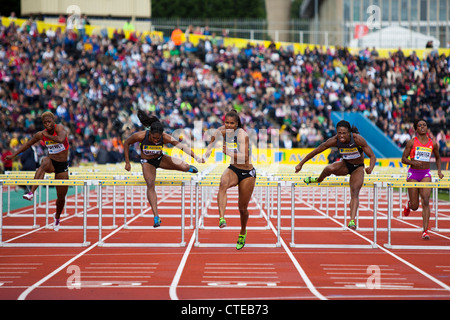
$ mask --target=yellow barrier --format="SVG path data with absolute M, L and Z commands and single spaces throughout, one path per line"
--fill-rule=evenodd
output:
M 275 181 L 256 181 L 255 184 L 255 186 L 262 187 L 275 187 L 279 185 L 279 182 Z M 220 181 L 216 180 L 201 180 L 203 181 L 199 181 L 198 184 L 200 186 L 218 186 L 220 185 Z
M 388 182 L 388 184 L 395 188 L 450 188 L 450 182 L 436 182 L 438 183 L 432 182 L 425 183 L 413 182 L 402 182 L 404 183 L 398 182 Z
M 144 179 L 140 180 L 120 180 L 110 181 L 112 180 L 106 181 L 100 181 L 100 184 L 103 186 L 145 186 L 147 185 Z M 155 181 L 155 185 L 160 186 L 181 186 L 185 183 L 182 181 Z
M 39 185 L 60 186 L 83 186 L 86 182 L 82 180 L 41 180 L 37 179 L 29 180 L 21 179 L 23 180 L 4 180 L 0 181 L 0 184 L 7 185 Z
M 331 182 L 326 182 L 310 184 L 307 184 L 303 182 L 292 183 L 297 187 L 349 187 L 351 183 L 347 182 L 337 182 L 329 181 Z M 363 187 L 373 187 L 378 184 L 376 183 L 378 182 L 365 182 L 364 184 L 363 182 Z M 380 181 L 380 185 L 381 187 L 381 183 Z

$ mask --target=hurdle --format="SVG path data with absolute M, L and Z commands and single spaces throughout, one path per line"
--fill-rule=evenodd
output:
M 99 234 L 98 235 L 98 246 L 103 247 L 182 247 L 186 246 L 185 237 L 185 181 L 155 181 L 155 185 L 162 186 L 181 186 L 181 227 L 173 226 L 160 227 L 157 229 L 180 229 L 181 233 L 181 241 L 178 243 L 107 243 L 103 241 L 102 232 L 103 207 L 102 204 L 102 186 L 146 186 L 146 182 L 143 180 L 111 180 L 107 181 L 99 181 L 99 196 L 100 200 L 99 204 L 98 227 Z M 124 215 L 124 229 L 141 229 L 139 230 L 154 229 L 150 226 L 138 226 L 134 227 L 127 224 L 126 217 L 127 206 L 125 200 Z
M 417 245 L 392 245 L 392 235 L 393 199 L 393 188 L 429 188 L 433 189 L 433 193 L 439 188 L 450 188 L 450 182 L 444 182 L 440 183 L 428 182 L 423 183 L 415 182 L 387 182 L 388 196 L 388 224 L 387 228 L 388 234 L 388 243 L 384 244 L 384 247 L 391 249 L 402 249 L 425 250 L 450 250 L 450 246 L 441 246 L 425 245 L 421 246 Z M 438 214 L 437 209 L 437 203 L 438 201 L 436 193 L 435 200 L 435 222 L 437 227 Z M 430 218 L 431 216 L 431 207 L 430 209 Z
M 202 212 L 202 216 L 200 220 L 199 227 L 201 229 L 217 229 L 214 227 L 209 227 L 204 225 L 204 219 L 214 217 L 208 213 L 208 209 L 219 209 L 215 206 L 209 207 L 212 201 L 214 193 L 212 189 L 218 186 L 219 177 L 214 178 L 213 176 L 207 176 L 196 181 L 201 181 L 200 200 L 201 204 L 200 207 Z M 247 208 L 250 210 L 259 210 L 259 215 L 250 215 L 250 218 L 264 218 L 264 212 L 261 203 L 266 202 L 266 207 L 268 212 L 268 216 L 273 217 L 270 212 L 273 212 L 273 207 L 269 205 L 272 193 L 269 194 L 269 187 L 264 183 L 262 187 L 260 182 L 268 181 L 266 177 L 260 178 L 258 177 L 255 184 L 255 189 L 251 198 L 255 201 L 255 206 Z M 248 227 L 249 230 L 270 230 L 270 220 L 267 218 L 267 224 L 263 227 Z M 232 218 L 240 217 L 241 216 L 231 214 L 227 217 Z M 265 190 L 265 198 L 263 197 L 262 192 L 263 187 Z M 230 227 L 227 229 L 240 229 L 240 227 Z M 230 206 L 227 209 L 237 209 L 239 208 Z M 229 200 L 227 204 L 231 204 Z M 206 188 L 208 186 L 211 188 Z
M 83 221 L 83 242 L 79 243 L 12 243 L 7 241 L 3 241 L 3 196 L 0 192 L 0 203 L 2 208 L 0 218 L 0 246 L 7 247 L 84 247 L 91 244 L 87 240 L 87 190 L 88 184 L 86 181 L 76 180 L 28 180 L 23 179 L 21 180 L 0 180 L 0 188 L 4 185 L 10 186 L 25 185 L 34 185 L 57 186 L 83 186 L 84 190 Z M 46 210 L 46 226 L 48 219 L 48 210 Z M 36 226 L 36 222 L 34 219 L 34 223 Z M 48 208 L 48 201 L 47 206 Z
M 194 246 L 199 247 L 234 247 L 236 244 L 218 243 L 201 243 L 199 239 L 200 222 L 201 218 L 198 212 L 201 210 L 203 215 L 204 204 L 199 205 L 199 188 L 210 187 L 215 186 L 219 186 L 220 181 L 217 180 L 213 181 L 204 181 L 200 180 L 195 182 L 195 223 L 194 238 L 195 236 Z M 281 182 L 273 181 L 255 181 L 255 187 L 277 187 L 277 198 L 278 196 L 277 214 L 276 243 L 247 243 L 245 247 L 262 247 L 266 248 L 271 247 L 280 247 L 281 245 L 280 222 L 281 224 L 281 203 L 280 199 L 281 195 Z M 270 218 L 268 214 L 264 216 L 268 221 L 269 226 L 270 224 Z M 260 230 L 268 230 L 264 227 L 257 229 Z M 233 228 L 227 227 L 227 229 L 232 230 L 238 228 Z M 246 228 L 250 231 L 250 226 Z
M 378 199 L 378 190 L 383 184 L 376 182 L 367 182 L 363 184 L 363 187 L 369 188 L 373 188 L 374 192 L 373 236 L 373 240 L 370 244 L 364 245 L 338 244 L 299 244 L 295 242 L 295 230 L 319 230 L 323 231 L 336 230 L 341 230 L 343 231 L 347 229 L 346 224 L 347 214 L 345 209 L 344 218 L 344 223 L 342 227 L 324 227 L 326 228 L 318 227 L 295 227 L 295 191 L 296 187 L 302 188 L 311 187 L 303 182 L 289 182 L 291 187 L 291 238 L 290 247 L 297 248 L 306 248 L 353 249 L 372 249 L 378 247 L 377 240 L 377 221 Z M 314 184 L 315 187 L 323 188 L 334 187 L 334 188 L 341 187 L 349 187 L 349 182 L 344 182 L 332 181 L 330 182 L 325 182 Z M 346 192 L 344 192 L 344 202 L 346 202 Z M 327 215 L 331 219 L 338 223 L 340 222 L 337 221 Z
M 134 176 L 112 175 L 84 174 L 71 174 L 68 180 L 82 180 L 87 182 L 88 192 L 87 198 L 83 202 L 87 207 L 87 217 L 97 217 L 97 214 L 89 214 L 89 211 L 98 208 L 98 190 L 96 195 L 88 191 L 93 186 L 98 188 L 98 183 L 94 183 L 91 181 L 104 180 L 113 180 L 117 179 L 121 180 L 126 179 L 135 179 Z M 48 215 L 49 208 L 55 208 L 55 206 L 49 206 L 49 185 L 39 185 L 37 191 L 40 199 L 42 192 L 39 192 L 44 186 L 46 190 L 45 199 L 45 206 L 38 205 L 41 208 L 45 208 L 45 214 L 37 214 L 36 211 L 37 206 L 36 203 L 37 196 L 34 197 L 33 214 L 34 220 L 37 217 L 45 217 L 45 224 L 46 228 L 49 228 Z M 67 209 L 74 208 L 76 217 L 82 217 L 84 212 L 78 213 L 78 185 L 73 185 L 74 189 L 74 197 L 66 195 L 66 202 L 63 213 L 61 215 L 62 218 L 67 216 Z M 9 180 L 33 180 L 33 175 L 27 172 L 6 175 L 2 177 Z M 4 228 L 12 229 L 14 228 L 19 229 L 30 228 L 35 229 L 39 227 L 36 223 L 32 227 L 28 226 L 8 226 Z M 62 229 L 82 229 L 84 226 L 64 225 L 59 228 Z M 113 229 L 117 227 L 115 224 L 115 210 L 113 210 L 113 225 L 109 226 L 103 226 L 103 228 Z M 8 212 L 7 217 L 13 217 L 15 216 L 10 214 L 9 185 L 8 186 Z M 45 174 L 45 180 L 52 179 L 53 174 Z M 98 226 L 87 226 L 88 229 L 94 229 Z M 20 214 L 20 217 L 30 216 L 30 214 Z M 114 206 L 116 198 L 114 193 Z M 74 201 L 74 205 L 69 204 Z M 39 204 L 42 202 L 39 199 Z

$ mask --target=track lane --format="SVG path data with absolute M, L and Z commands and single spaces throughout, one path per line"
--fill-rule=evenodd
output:
M 9 260 L 5 263 L 16 263 L 24 266 L 31 263 L 41 264 L 25 270 L 20 279 L 11 278 L 13 283 L 0 282 L 0 296 L 5 299 L 16 299 L 25 289 L 45 278 L 50 270 L 58 270 L 26 295 L 26 299 L 97 299 L 166 299 L 174 299 L 170 292 L 175 288 L 177 299 L 317 299 L 295 268 L 284 248 L 256 248 L 246 247 L 240 253 L 233 248 L 193 248 L 186 256 L 186 264 L 178 283 L 173 286 L 179 267 L 187 248 L 139 248 L 131 249 L 94 247 L 77 258 L 85 249 L 62 248 L 31 249 L 23 248 L 0 248 L 0 256 Z M 352 250 L 300 249 L 288 247 L 294 259 L 300 265 L 313 286 L 324 298 L 333 299 L 449 299 L 449 265 L 442 262 L 448 257 L 448 252 L 414 252 L 410 250 L 390 250 L 385 249 Z M 342 242 L 344 237 L 352 240 L 365 241 L 362 237 L 370 238 L 371 232 L 347 231 L 339 233 L 325 233 L 328 241 L 334 240 Z M 76 264 L 80 269 L 84 284 L 81 290 L 67 288 L 68 268 Z M 368 268 L 373 265 L 380 266 L 381 288 L 367 288 Z M 240 264 L 247 267 L 254 273 L 253 277 L 237 277 L 230 267 L 239 268 Z M 96 263 L 105 263 L 105 270 L 110 272 L 112 267 L 121 267 L 113 274 L 105 273 L 105 278 L 88 278 L 97 274 L 92 271 L 101 271 Z M 48 229 L 44 238 L 49 236 L 68 237 L 81 231 L 62 230 L 57 234 Z M 216 240 L 223 230 L 216 229 L 203 233 L 209 241 Z M 346 275 L 333 275 L 329 268 L 339 269 L 333 272 L 353 272 L 356 279 L 345 280 Z M 261 235 L 268 236 L 268 232 L 250 231 L 248 243 L 256 240 Z M 151 263 L 158 263 L 153 274 L 136 273 L 142 267 L 152 267 Z M 314 231 L 306 238 L 317 241 L 324 237 L 324 233 Z M 281 235 L 285 244 L 290 242 L 290 232 L 282 230 Z M 234 244 L 237 231 L 231 231 L 227 241 Z M 320 216 L 316 209 L 310 211 L 303 210 L 305 214 Z M 316 224 L 315 220 L 300 220 L 303 225 Z M 124 232 L 135 233 L 121 229 L 115 236 L 127 237 Z M 169 230 L 158 230 L 160 237 L 166 234 L 171 237 Z M 411 241 L 413 233 L 405 233 L 405 241 Z M 89 239 L 95 239 L 96 231 L 89 231 Z M 385 243 L 385 236 L 381 232 L 379 244 Z M 145 219 L 136 219 L 134 223 L 147 223 Z M 191 240 L 192 231 L 187 231 L 186 239 Z M 149 231 L 145 231 L 138 235 L 144 239 Z M 282 225 L 290 225 L 286 219 L 282 219 Z M 228 273 L 216 271 L 226 268 Z M 271 223 L 276 223 L 275 218 L 271 218 Z M 111 231 L 105 231 L 106 238 Z M 351 270 L 352 266 L 361 270 Z M 231 266 L 225 263 L 237 263 Z

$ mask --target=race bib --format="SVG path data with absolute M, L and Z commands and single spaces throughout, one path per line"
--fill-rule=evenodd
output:
M 232 150 L 237 150 L 237 143 L 235 142 L 229 143 L 231 142 L 226 142 L 226 148 Z
M 162 148 L 162 146 L 144 145 L 142 150 L 145 155 L 153 155 L 162 153 L 163 146 Z
M 361 155 L 359 152 L 357 147 L 353 147 L 355 148 L 341 148 L 340 147 L 339 152 L 342 156 L 342 158 L 346 160 L 355 159 L 359 158 Z
M 66 150 L 64 144 L 55 142 L 56 141 L 46 141 L 45 144 L 48 150 L 49 154 L 56 154 Z
M 432 151 L 432 149 L 431 148 L 423 147 L 417 146 L 419 147 L 416 147 L 414 160 L 415 160 L 426 162 L 430 162 Z

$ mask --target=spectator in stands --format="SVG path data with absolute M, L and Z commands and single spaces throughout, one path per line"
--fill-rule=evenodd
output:
M 11 148 L 8 146 L 2 150 L 1 159 L 3 166 L 4 171 L 12 171 L 13 167 L 13 160 L 11 159 L 7 159 L 7 157 L 12 155 Z
M 297 131 L 288 130 L 299 147 L 306 147 L 318 141 L 311 135 L 300 133 L 302 129 L 319 132 L 324 138 L 332 124 L 329 118 L 329 110 L 362 112 L 387 134 L 397 132 L 403 123 L 412 123 L 417 116 L 430 118 L 431 132 L 448 121 L 445 115 L 449 113 L 450 75 L 449 57 L 431 55 L 422 59 L 413 54 L 408 58 L 399 50 L 386 59 L 370 53 L 352 56 L 345 47 L 323 51 L 317 48 L 308 49 L 301 53 L 272 45 L 267 47 L 249 44 L 246 48 L 226 47 L 219 41 L 200 41 L 194 51 L 190 43 L 189 53 L 182 50 L 172 50 L 155 39 L 126 39 L 123 32 L 118 31 L 109 39 L 105 33 L 100 36 L 86 35 L 82 38 L 78 33 L 56 31 L 54 36 L 34 33 L 33 28 L 23 29 L 13 25 L 0 27 L 0 126 L 5 129 L 0 142 L 8 142 L 8 135 L 16 131 L 26 135 L 43 128 L 38 115 L 48 109 L 58 114 L 78 143 L 74 151 L 75 161 L 85 161 L 93 157 L 89 147 L 100 127 L 109 136 L 114 128 L 123 135 L 122 126 L 135 131 L 138 125 L 132 122 L 125 124 L 139 105 L 158 115 L 166 126 L 177 122 L 176 127 L 202 120 L 207 129 L 215 124 L 203 119 L 214 119 L 214 115 L 222 114 L 232 106 L 238 108 L 247 119 L 245 126 L 253 124 L 258 128 L 279 129 L 283 126 L 301 128 Z M 181 112 L 180 104 L 186 101 L 191 105 L 190 110 Z M 284 124 L 286 116 L 295 122 Z M 119 131 L 113 124 L 115 117 L 118 121 Z M 91 127 L 95 121 L 103 126 Z M 326 119 L 326 125 L 318 119 Z

